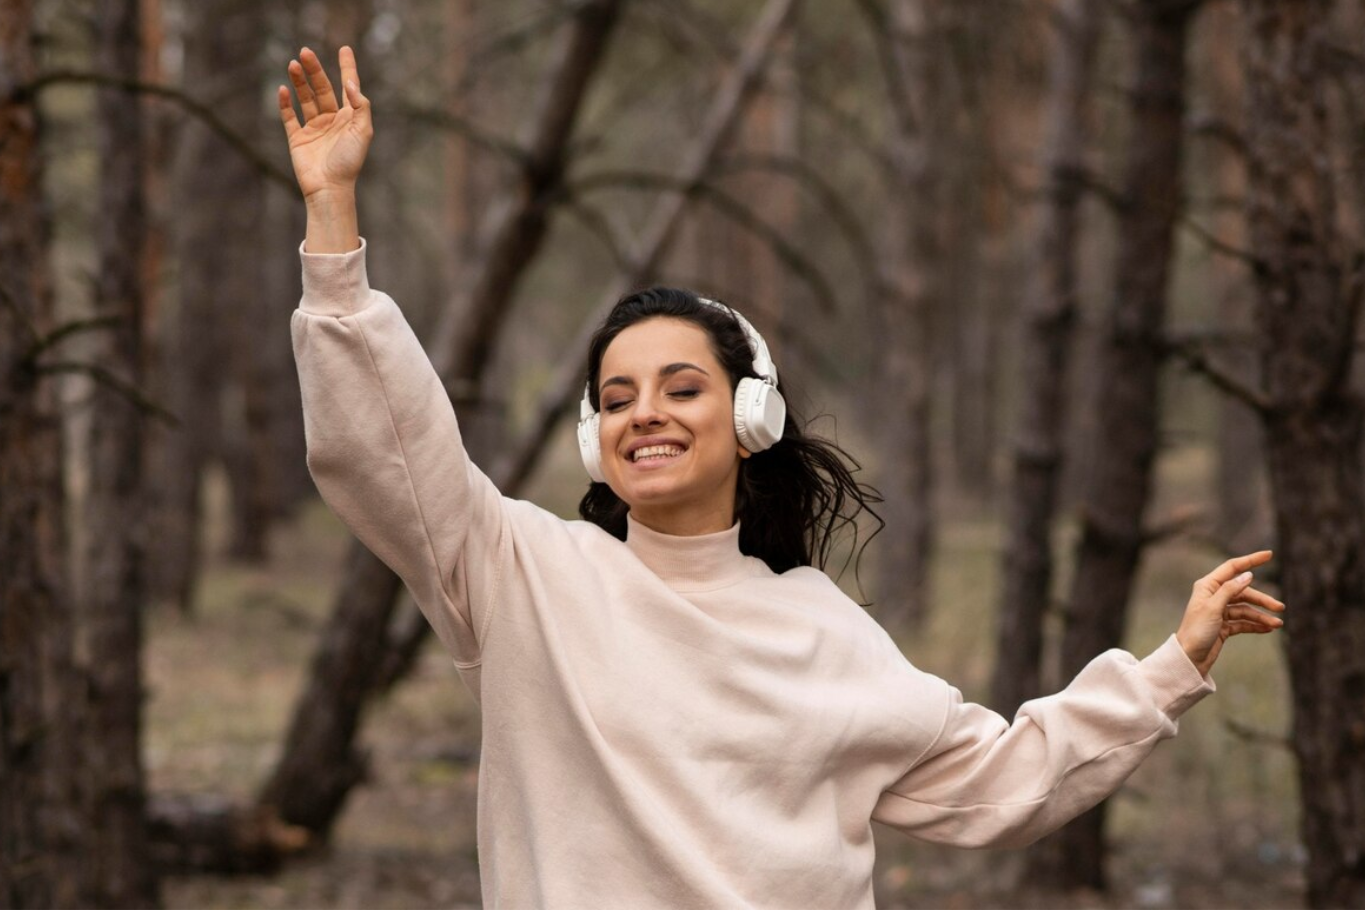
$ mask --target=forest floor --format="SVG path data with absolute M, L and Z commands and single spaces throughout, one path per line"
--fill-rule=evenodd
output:
M 954 850 L 913 843 L 892 831 L 878 831 L 877 905 L 887 908 L 1302 908 L 1294 768 L 1283 738 L 1288 727 L 1287 682 L 1278 644 L 1260 639 L 1237 641 L 1217 667 L 1218 693 L 1183 719 L 1180 736 L 1160 748 L 1111 802 L 1109 892 L 1066 895 L 1027 893 L 1012 888 L 1021 856 L 1011 852 Z M 335 586 L 346 536 L 324 507 L 312 504 L 276 539 L 271 564 L 252 568 L 212 562 L 193 617 L 159 610 L 148 624 L 148 766 L 153 789 L 251 798 L 271 768 Z M 430 647 L 415 670 L 368 718 L 361 738 L 372 759 L 372 778 L 352 795 L 329 847 L 269 877 L 174 877 L 165 884 L 165 904 L 173 908 L 446 908 L 479 906 L 474 829 L 478 741 L 478 711 L 443 653 Z M 900 639 L 915 663 L 950 680 L 970 698 L 982 698 L 990 673 L 998 530 L 990 521 L 956 518 L 944 528 L 934 585 L 937 608 L 922 633 Z M 1174 542 L 1155 548 L 1147 560 L 1129 627 L 1129 648 L 1141 654 L 1175 628 L 1191 582 L 1220 558 L 1195 544 Z

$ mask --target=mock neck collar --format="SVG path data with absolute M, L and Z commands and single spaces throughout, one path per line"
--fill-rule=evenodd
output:
M 679 592 L 698 592 L 726 587 L 755 573 L 761 561 L 744 556 L 739 549 L 739 523 L 722 532 L 693 536 L 674 536 L 652 530 L 628 515 L 627 545 L 642 562 L 672 589 Z

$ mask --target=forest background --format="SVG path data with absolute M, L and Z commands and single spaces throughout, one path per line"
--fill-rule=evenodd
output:
M 839 580 L 889 627 L 915 662 L 1003 711 L 1060 686 L 1104 647 L 1145 651 L 1174 629 L 1192 581 L 1229 553 L 1274 546 L 1268 578 L 1292 609 L 1285 635 L 1235 643 L 1216 668 L 1219 689 L 1115 798 L 1038 846 L 1016 853 L 946 851 L 878 832 L 880 906 L 1365 906 L 1365 533 L 1357 318 L 1365 259 L 1365 8 L 1353 0 L 562 0 L 198 0 L 0 0 L 0 903 L 16 907 L 477 905 L 473 803 L 478 757 L 478 712 L 393 575 L 338 528 L 309 483 L 288 336 L 303 219 L 274 108 L 274 91 L 296 49 L 355 45 L 378 127 L 360 198 L 372 279 L 401 302 L 441 372 L 476 457 L 506 492 L 571 516 L 584 483 L 571 429 L 585 330 L 624 289 L 653 282 L 687 285 L 740 306 L 765 332 L 795 403 L 860 459 L 888 525 Z

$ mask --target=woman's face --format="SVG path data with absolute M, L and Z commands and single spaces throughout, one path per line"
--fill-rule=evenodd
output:
M 748 454 L 740 447 L 733 426 L 733 397 L 729 377 L 712 350 L 706 331 L 688 320 L 656 316 L 622 330 L 605 350 L 599 371 L 600 437 L 603 476 L 615 494 L 628 505 L 633 518 L 654 530 L 674 535 L 696 535 L 726 530 L 732 526 L 740 459 Z

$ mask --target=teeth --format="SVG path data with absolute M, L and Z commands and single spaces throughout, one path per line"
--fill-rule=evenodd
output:
M 672 457 L 682 454 L 683 450 L 681 447 L 670 445 L 645 446 L 633 452 L 633 460 L 637 462 L 651 458 Z

